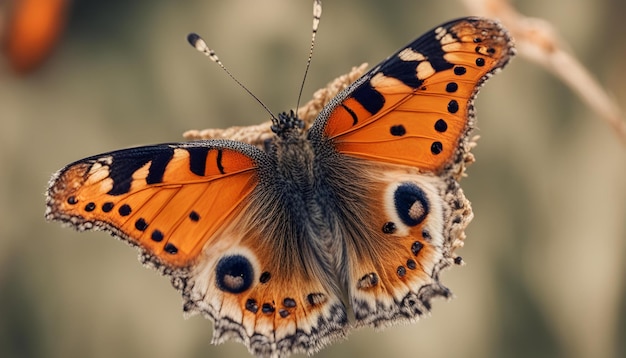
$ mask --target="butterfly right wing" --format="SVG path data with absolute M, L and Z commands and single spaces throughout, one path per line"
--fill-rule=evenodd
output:
M 324 177 L 333 186 L 341 189 L 352 186 L 351 191 L 336 194 L 342 204 L 340 222 L 345 233 L 346 263 L 343 270 L 357 326 L 385 327 L 400 322 L 413 321 L 429 310 L 431 298 L 439 296 L 450 297 L 450 292 L 439 280 L 441 269 L 462 261 L 453 251 L 463 243 L 465 227 L 472 218 L 471 207 L 458 183 L 466 164 L 472 161 L 469 134 L 475 125 L 474 99 L 483 83 L 506 64 L 515 53 L 514 44 L 506 29 L 494 20 L 470 17 L 447 22 L 424 34 L 382 62 L 342 92 L 324 108 L 308 134 L 319 153 L 327 153 L 329 145 L 337 152 L 329 156 L 329 165 L 338 175 Z M 351 178 L 347 184 L 342 177 Z

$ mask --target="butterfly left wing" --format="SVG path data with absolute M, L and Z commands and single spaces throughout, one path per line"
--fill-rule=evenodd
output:
M 174 144 L 166 144 L 115 151 L 83 159 L 68 165 L 53 176 L 48 190 L 46 219 L 64 222 L 80 231 L 96 229 L 104 230 L 142 249 L 141 260 L 171 277 L 172 283 L 183 295 L 185 312 L 202 313 L 214 321 L 213 342 L 219 343 L 231 338 L 243 342 L 251 352 L 259 356 L 285 355 L 293 351 L 314 352 L 329 342 L 344 336 L 347 329 L 347 318 L 344 305 L 327 271 L 315 261 L 315 255 L 292 241 L 299 237 L 292 231 L 284 228 L 290 214 L 282 208 L 272 185 L 273 168 L 266 153 L 249 144 L 223 140 L 213 140 Z
M 135 246 L 139 246 L 145 253 L 142 258 L 169 270 L 182 269 L 194 263 L 207 241 L 212 238 L 226 219 L 236 214 L 240 209 L 240 204 L 256 186 L 257 176 L 255 158 L 244 153 L 238 146 L 226 141 L 206 141 L 193 143 L 166 144 L 121 150 L 87 158 L 68 165 L 53 176 L 48 192 L 46 218 L 66 223 L 81 231 L 93 229 L 105 230 Z M 263 153 L 259 151 L 255 155 L 259 158 Z
M 438 296 L 448 297 L 451 293 L 438 281 L 441 269 L 461 260 L 452 251 L 463 244 L 464 230 L 472 217 L 471 207 L 457 181 L 466 161 L 470 161 L 468 135 L 474 125 L 473 100 L 483 82 L 493 73 L 503 67 L 514 54 L 512 41 L 506 32 L 497 22 L 478 18 L 462 18 L 442 25 L 427 33 L 379 64 L 339 95 L 323 109 L 308 135 L 315 147 L 323 149 L 330 146 L 347 158 L 356 175 L 352 179 L 366 194 L 357 207 L 348 207 L 343 215 L 348 218 L 358 212 L 359 220 L 345 220 L 347 263 L 345 277 L 357 326 L 383 327 L 401 321 L 413 321 L 422 313 L 429 310 L 431 298 Z M 330 155 L 330 166 L 339 161 Z M 330 183 L 341 179 L 329 177 Z M 341 198 L 348 203 L 354 198 Z

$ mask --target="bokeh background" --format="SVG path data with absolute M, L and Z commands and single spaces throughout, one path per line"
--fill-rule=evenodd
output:
M 139 265 L 134 250 L 102 233 L 80 233 L 43 221 L 44 195 L 49 175 L 67 163 L 94 154 L 135 145 L 182 140 L 181 133 L 189 129 L 256 124 L 268 119 L 263 110 L 216 66 L 192 49 L 184 39 L 189 31 L 200 32 L 232 71 L 275 112 L 294 107 L 310 42 L 311 1 L 268 0 L 194 1 L 75 1 L 70 8 L 67 29 L 53 56 L 38 70 L 26 76 L 14 74 L 3 57 L 0 61 L 0 357 L 219 357 L 248 356 L 241 344 L 209 345 L 213 324 L 201 317 L 183 319 L 180 296 L 161 276 Z M 564 84 L 538 66 L 518 57 L 483 89 L 477 103 L 481 139 L 475 153 L 477 160 L 462 183 L 476 213 L 461 253 L 468 265 L 445 272 L 442 279 L 457 295 L 452 301 L 435 301 L 432 314 L 414 325 L 391 328 L 379 333 L 364 328 L 319 353 L 319 357 L 372 356 L 471 357 L 626 357 L 626 151 L 610 128 L 603 123 Z M 460 1 L 326 1 L 311 71 L 302 97 L 307 100 L 314 90 L 363 61 L 373 65 L 437 23 L 469 14 Z M 626 3 L 619 0 L 530 1 L 513 3 L 521 13 L 550 21 L 559 31 L 569 48 L 623 105 L 626 98 Z

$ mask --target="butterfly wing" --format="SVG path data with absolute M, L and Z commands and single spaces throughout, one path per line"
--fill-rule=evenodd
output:
M 386 326 L 402 320 L 412 321 L 430 308 L 430 298 L 437 296 L 449 297 L 450 293 L 439 281 L 439 270 L 461 259 L 452 254 L 455 248 L 462 245 L 465 227 L 472 218 L 471 208 L 457 182 L 466 162 L 470 161 L 468 134 L 474 126 L 473 100 L 483 82 L 507 63 L 514 53 L 512 40 L 497 22 L 476 18 L 463 18 L 439 26 L 408 45 L 368 72 L 323 109 L 308 135 L 317 148 L 333 147 L 338 152 L 352 159 L 351 166 L 358 168 L 354 180 L 365 188 L 367 198 L 357 207 L 348 207 L 343 214 L 346 218 L 356 211 L 362 216 L 358 222 L 346 221 L 346 246 L 348 261 L 345 277 L 357 325 Z M 338 161 L 330 155 L 329 166 Z M 342 180 L 338 177 L 327 179 L 331 182 Z M 342 198 L 348 203 L 352 198 Z
M 166 144 L 122 150 L 87 158 L 68 165 L 53 176 L 48 192 L 46 218 L 67 223 L 79 230 L 102 229 L 141 248 L 145 252 L 144 259 L 172 269 L 184 268 L 194 263 L 203 248 L 215 235 L 224 221 L 238 214 L 242 202 L 256 186 L 257 178 L 256 172 L 257 162 L 263 158 L 263 153 L 254 149 L 228 142 L 208 142 Z
M 315 274 L 305 269 L 300 248 L 292 245 L 279 245 L 286 236 L 297 237 L 280 226 L 289 214 L 277 206 L 278 202 L 267 185 L 273 174 L 268 155 L 251 145 L 230 141 L 213 140 L 174 144 L 166 144 L 122 150 L 90 157 L 68 165 L 53 176 L 48 190 L 46 219 L 63 222 L 79 230 L 104 230 L 142 250 L 141 260 L 171 277 L 173 285 L 183 293 L 185 311 L 189 313 L 203 313 L 214 321 L 214 342 L 219 343 L 231 338 L 241 341 L 256 355 L 267 356 L 298 351 L 312 352 L 320 348 L 324 342 L 344 335 L 347 320 L 344 306 L 324 273 Z M 309 253 L 309 266 L 316 266 L 313 254 Z
M 339 152 L 367 159 L 417 167 L 424 171 L 437 172 L 466 150 L 464 140 L 473 125 L 474 111 L 473 100 L 483 82 L 494 72 L 505 65 L 514 52 L 510 38 L 498 24 L 488 20 L 476 18 L 465 18 L 446 23 L 427 33 L 405 47 L 374 68 L 335 98 L 322 112 L 311 133 L 312 139 L 329 138 Z

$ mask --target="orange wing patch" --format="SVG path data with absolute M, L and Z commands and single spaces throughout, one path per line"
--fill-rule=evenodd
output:
M 119 151 L 88 158 L 72 164 L 61 170 L 52 180 L 48 194 L 46 218 L 70 223 L 79 230 L 98 228 L 106 230 L 134 245 L 139 245 L 156 259 L 157 263 L 165 264 L 169 267 L 185 267 L 193 262 L 207 242 L 213 239 L 225 220 L 239 211 L 242 203 L 254 188 L 257 182 L 255 161 L 250 157 L 234 149 L 194 145 L 159 145 Z
M 498 23 L 489 20 L 468 18 L 451 22 L 439 27 L 416 40 L 365 75 L 368 80 L 357 82 L 356 86 L 348 89 L 347 97 L 332 110 L 325 123 L 324 132 L 325 136 L 332 139 L 338 151 L 349 155 L 391 163 L 414 166 L 423 170 L 437 172 L 453 159 L 458 158 L 459 144 L 472 128 L 473 110 L 473 100 L 479 88 L 491 73 L 505 65 L 514 53 L 512 41 Z

